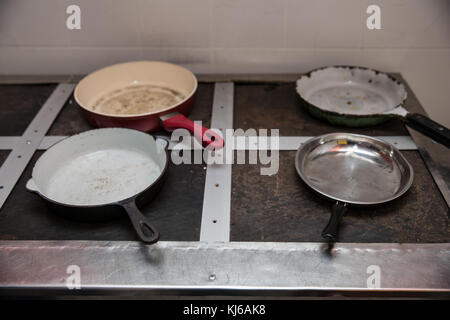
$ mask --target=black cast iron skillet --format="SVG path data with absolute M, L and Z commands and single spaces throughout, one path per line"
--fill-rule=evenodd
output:
M 136 130 L 117 128 L 108 128 L 87 131 L 67 138 L 56 144 L 46 151 L 38 160 L 33 168 L 32 177 L 27 183 L 27 189 L 38 194 L 56 212 L 68 218 L 84 221 L 103 221 L 118 217 L 126 212 L 137 234 L 142 241 L 149 244 L 157 242 L 160 235 L 147 217 L 142 214 L 138 208 L 148 204 L 162 187 L 168 166 L 167 141 L 159 138 L 155 139 L 150 135 Z

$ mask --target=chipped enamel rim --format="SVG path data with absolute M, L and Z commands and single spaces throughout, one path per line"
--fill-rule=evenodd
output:
M 407 97 L 407 92 L 405 86 L 399 81 L 390 75 L 380 71 L 358 66 L 332 66 L 315 69 L 300 77 L 296 83 L 296 92 L 301 98 L 312 106 L 326 113 L 342 116 L 361 117 L 370 117 L 382 115 L 403 115 L 407 112 L 402 107 Z M 373 83 L 381 84 L 376 90 L 381 95 L 388 97 L 392 101 L 391 105 L 381 112 L 377 111 L 373 112 L 359 113 L 340 112 L 323 106 L 320 106 L 310 101 L 310 96 L 315 92 L 326 87 L 341 86 L 347 85 L 352 83 L 366 87 L 374 86 Z

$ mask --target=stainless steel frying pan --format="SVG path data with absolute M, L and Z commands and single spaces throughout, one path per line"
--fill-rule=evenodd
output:
M 413 168 L 403 156 L 392 144 L 368 136 L 344 133 L 332 133 L 310 139 L 298 149 L 295 161 L 296 170 L 304 182 L 312 189 L 326 198 L 335 202 L 329 222 L 323 231 L 322 236 L 331 241 L 337 241 L 339 223 L 347 209 L 348 205 L 364 206 L 382 204 L 393 200 L 403 195 L 410 187 L 413 181 Z

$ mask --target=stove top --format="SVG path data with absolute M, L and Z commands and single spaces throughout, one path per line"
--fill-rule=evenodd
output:
M 231 241 L 273 242 L 322 242 L 320 232 L 328 221 L 331 204 L 310 191 L 297 176 L 294 166 L 295 150 L 280 151 L 279 172 L 272 176 L 259 175 L 260 165 L 232 165 L 231 193 L 230 234 Z M 381 242 L 406 243 L 434 243 L 450 241 L 449 209 L 418 150 L 402 151 L 415 170 L 414 184 L 407 194 L 397 200 L 382 206 L 366 208 L 350 208 L 340 230 L 340 241 L 362 243 Z M 235 83 L 234 98 L 234 128 L 250 129 L 280 128 L 280 136 L 311 136 L 341 131 L 378 136 L 408 136 L 408 132 L 400 121 L 395 119 L 380 125 L 368 128 L 351 128 L 331 126 L 310 116 L 300 103 L 295 92 L 295 82 L 274 82 L 261 83 Z M 39 149 L 33 156 L 0 212 L 0 240 L 138 240 L 127 218 L 101 223 L 89 223 L 67 220 L 50 211 L 39 197 L 25 190 L 25 182 L 30 178 L 33 165 L 44 151 Z M 199 241 L 206 172 L 206 164 L 176 165 L 170 163 L 166 184 L 156 198 L 142 210 L 150 218 L 161 233 L 161 240 L 178 241 Z M 2 105 L 0 112 L 0 135 L 8 137 L 21 135 L 40 108 L 55 88 L 57 84 L 32 84 L 28 85 L 0 85 L 0 98 Z M 79 112 L 72 95 L 48 131 L 46 136 L 66 136 L 92 129 Z M 190 118 L 194 120 L 202 120 L 205 126 L 210 127 L 214 88 L 214 83 L 200 83 L 195 105 Z M 405 107 L 419 103 L 410 91 Z M 0 150 L 0 165 L 6 158 L 10 151 Z

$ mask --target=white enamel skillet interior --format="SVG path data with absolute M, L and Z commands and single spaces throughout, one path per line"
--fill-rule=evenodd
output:
M 46 151 L 37 161 L 32 172 L 32 177 L 26 184 L 27 189 L 37 193 L 54 207 L 59 206 L 61 210 L 72 211 L 76 212 L 72 218 L 86 220 L 81 217 L 87 214 L 102 215 L 112 206 L 120 206 L 126 210 L 141 240 L 148 243 L 157 242 L 159 234 L 144 215 L 140 213 L 136 206 L 135 201 L 138 196 L 152 196 L 168 167 L 167 141 L 136 130 L 117 128 L 105 128 L 87 131 L 67 138 L 56 144 Z
M 407 92 L 403 84 L 384 73 L 377 71 L 360 67 L 344 67 L 337 66 L 323 68 L 312 71 L 308 74 L 301 77 L 297 82 L 297 91 L 301 97 L 318 108 L 327 111 L 341 114 L 365 116 L 370 116 L 384 113 L 387 114 L 393 113 L 397 114 L 406 113 L 402 106 L 407 97 Z
M 450 130 L 444 126 L 420 114 L 410 113 L 402 106 L 407 98 L 407 92 L 405 86 L 388 74 L 375 70 L 362 67 L 348 66 L 334 66 L 316 69 L 302 76 L 297 81 L 297 92 L 301 98 L 319 111 L 341 117 L 341 123 L 350 122 L 354 119 L 365 117 L 400 117 L 405 124 L 438 142 L 450 148 Z

